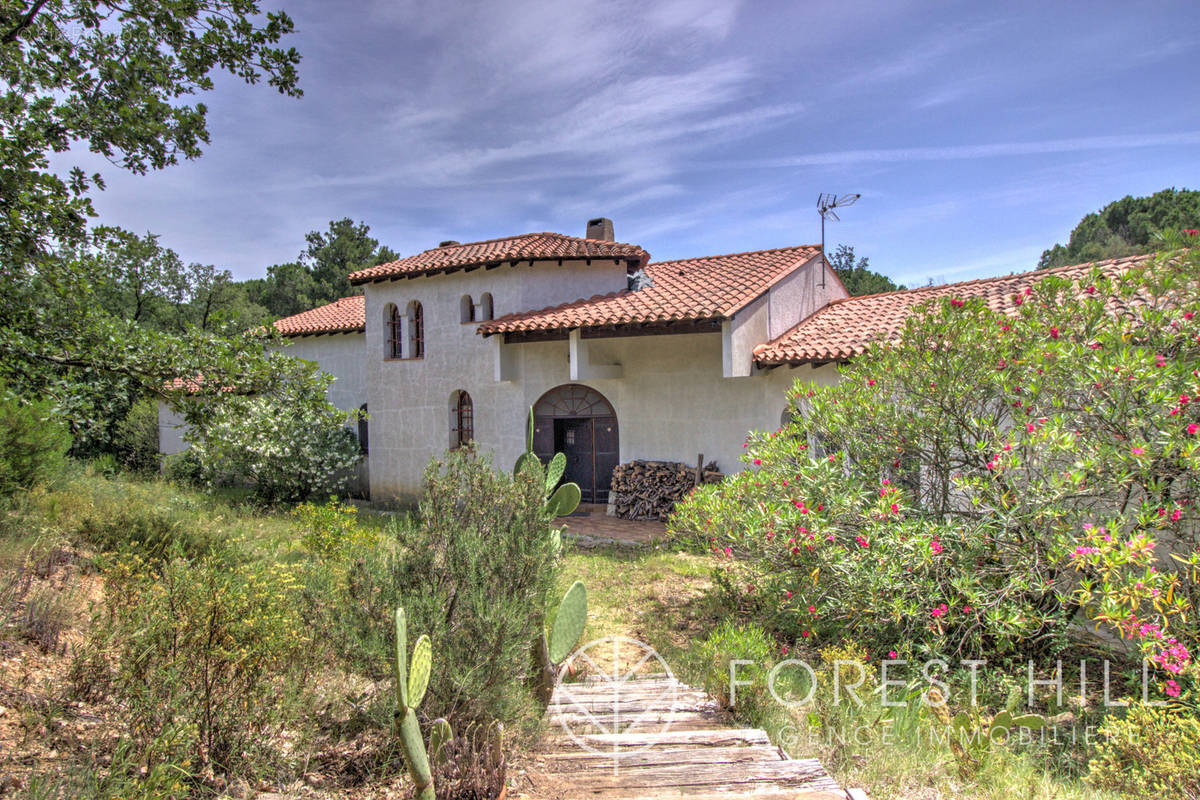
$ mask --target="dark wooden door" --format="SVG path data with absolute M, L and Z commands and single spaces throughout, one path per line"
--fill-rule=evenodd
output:
M 617 421 L 616 417 L 596 417 L 592 419 L 595 455 L 596 502 L 607 502 L 611 488 L 612 474 L 619 461 L 619 441 Z
M 554 419 L 555 450 L 566 455 L 566 469 L 562 480 L 579 484 L 583 502 L 597 503 L 596 471 L 593 426 L 593 419 Z

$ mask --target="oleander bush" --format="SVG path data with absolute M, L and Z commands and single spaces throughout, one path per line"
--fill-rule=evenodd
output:
M 1155 664 L 1160 698 L 1194 693 L 1190 664 L 1198 629 L 1185 623 L 1200 597 L 1200 508 L 1200 287 L 1200 253 L 1180 250 L 1114 278 L 1096 271 L 1076 281 L 1052 273 L 1018 297 L 1015 317 L 992 312 L 979 298 L 944 297 L 917 310 L 894 345 L 877 344 L 842 370 L 841 382 L 829 387 L 796 384 L 789 397 L 795 420 L 778 431 L 751 433 L 744 458 L 749 468 L 718 485 L 701 487 L 679 508 L 670 525 L 676 536 L 724 555 L 741 608 L 785 640 L 850 636 L 869 645 L 876 656 L 898 650 L 905 657 L 1046 658 L 1063 651 L 1090 621 L 1131 642 Z

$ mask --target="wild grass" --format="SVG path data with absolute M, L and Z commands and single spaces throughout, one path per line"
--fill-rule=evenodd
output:
M 738 721 L 762 728 L 794 758 L 818 758 L 843 786 L 864 788 L 873 800 L 998 800 L 1018 797 L 1033 800 L 1112 800 L 1118 796 L 1092 788 L 1076 778 L 1050 770 L 1047 761 L 1028 752 L 998 748 L 978 768 L 964 777 L 947 743 L 929 735 L 937 722 L 924 712 L 884 709 L 877 693 L 865 692 L 861 708 L 845 698 L 835 706 L 828 690 L 829 675 L 818 672 L 819 685 L 812 705 L 796 709 L 784 708 L 768 696 L 764 683 L 739 691 L 743 698 L 731 712 Z M 725 656 L 762 658 L 759 636 L 740 634 L 728 620 L 711 578 L 716 557 L 666 549 L 631 551 L 623 547 L 569 551 L 561 580 L 564 587 L 578 578 L 588 584 L 589 620 L 583 641 L 613 634 L 631 636 L 656 648 L 680 679 L 700 687 L 713 680 L 715 647 L 705 646 L 711 632 L 723 629 L 716 644 L 736 648 Z M 798 669 L 780 671 L 777 691 L 784 700 L 803 698 L 809 690 L 807 675 Z M 815 650 L 788 653 L 817 665 L 823 659 Z M 893 698 L 917 687 L 893 689 Z M 776 650 L 775 662 L 786 657 Z

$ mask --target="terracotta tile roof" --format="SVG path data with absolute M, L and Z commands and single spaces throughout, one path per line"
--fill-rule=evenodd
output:
M 624 290 L 534 311 L 510 314 L 480 325 L 477 332 L 486 335 L 499 333 L 562 330 L 584 327 L 637 323 L 722 319 L 728 317 L 752 301 L 795 268 L 820 254 L 820 246 L 799 246 L 788 248 L 652 263 L 644 267 L 653 284 L 636 291 Z
M 395 261 L 351 273 L 348 278 L 352 284 L 356 284 L 401 277 L 415 277 L 453 271 L 469 267 L 534 260 L 583 259 L 610 259 L 631 260 L 641 263 L 648 261 L 650 255 L 637 245 L 602 240 L 579 238 L 556 233 L 542 232 L 435 248 Z
M 365 302 L 362 294 L 340 299 L 332 303 L 275 321 L 274 325 L 280 334 L 290 337 L 317 334 L 363 332 L 365 328 Z
M 1086 276 L 1095 267 L 1109 274 L 1121 273 L 1135 264 L 1151 259 L 1154 255 L 1143 255 L 928 287 L 848 298 L 835 301 L 810 316 L 775 340 L 755 348 L 754 362 L 765 365 L 788 363 L 820 363 L 845 360 L 864 352 L 873 340 L 896 340 L 913 308 L 926 301 L 946 297 L 967 298 L 982 297 L 991 309 L 1005 313 L 1015 313 L 1017 308 L 1014 297 L 1049 275 L 1079 278 Z

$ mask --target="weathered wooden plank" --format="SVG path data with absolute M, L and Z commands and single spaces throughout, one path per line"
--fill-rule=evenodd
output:
M 734 770 L 725 764 L 705 764 L 701 763 L 658 765 L 628 770 L 614 769 L 595 769 L 573 774 L 571 780 L 573 785 L 581 789 L 602 788 L 699 787 L 710 785 L 756 784 L 770 783 L 781 787 L 828 789 L 837 788 L 818 761 L 760 761 L 740 763 Z
M 688 746 L 707 747 L 731 746 L 740 744 L 751 745 L 770 745 L 770 740 L 766 733 L 760 729 L 712 729 L 710 730 L 670 730 L 653 733 L 606 734 L 589 734 L 579 737 L 595 748 L 608 747 Z M 553 737 L 551 741 L 572 741 L 564 733 Z
M 698 791 L 693 788 L 681 788 L 676 791 L 660 789 L 647 790 L 643 789 L 627 789 L 582 791 L 572 796 L 592 798 L 592 800 L 670 800 L 674 798 L 686 798 L 690 800 L 729 800 L 733 798 L 748 797 L 757 800 L 846 800 L 846 795 L 839 790 L 807 790 L 785 789 L 769 785 L 736 785 L 722 788 L 708 787 Z
M 768 746 L 731 746 L 699 749 L 656 749 L 627 752 L 618 755 L 618 765 L 620 770 L 640 768 L 649 765 L 698 763 L 715 763 L 730 764 L 748 761 L 779 761 L 783 760 L 777 748 Z M 566 771 L 603 766 L 612 767 L 614 756 L 610 753 L 594 753 L 582 750 L 575 750 L 541 754 L 541 766 L 550 772 Z

